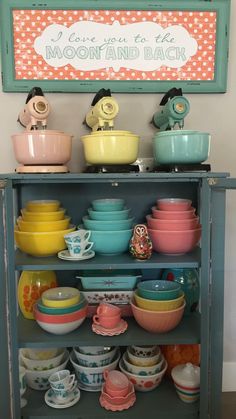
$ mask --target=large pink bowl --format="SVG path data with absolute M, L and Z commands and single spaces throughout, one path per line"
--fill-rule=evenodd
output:
M 146 218 L 147 222 L 147 226 L 151 229 L 163 230 L 168 231 L 174 231 L 191 230 L 197 228 L 199 221 L 199 217 L 189 218 L 190 219 L 176 220 L 168 220 L 155 218 L 151 215 L 147 215 Z
M 195 214 L 195 208 L 191 207 L 189 210 L 181 211 L 169 211 L 159 210 L 155 207 L 152 207 L 152 214 L 154 218 L 170 220 L 176 220 L 185 219 L 194 218 Z
M 72 136 L 59 131 L 47 130 L 40 130 L 36 131 L 26 131 L 18 134 L 12 135 L 13 148 L 16 160 L 20 163 L 27 165 L 41 165 L 64 164 L 69 161 L 71 157 L 72 141 Z
M 153 248 L 156 252 L 175 255 L 182 254 L 189 252 L 195 248 L 199 241 L 201 237 L 201 227 L 192 230 L 174 231 L 155 230 L 148 228 L 148 232 L 153 245 Z
M 136 306 L 134 300 L 132 300 L 131 305 L 134 317 L 137 322 L 141 327 L 150 332 L 155 333 L 160 333 L 167 332 L 175 328 L 181 321 L 186 303 L 184 302 L 182 306 L 177 309 L 169 311 L 163 311 L 156 312 L 147 310 Z
M 185 211 L 190 209 L 192 202 L 192 201 L 187 199 L 173 198 L 165 198 L 163 199 L 158 199 L 157 202 L 157 209 L 167 211 Z

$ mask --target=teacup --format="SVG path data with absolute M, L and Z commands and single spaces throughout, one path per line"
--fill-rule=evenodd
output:
M 111 371 L 105 370 L 103 374 L 105 381 L 105 390 L 110 396 L 115 397 L 123 397 L 127 395 L 129 390 L 129 380 L 124 373 L 120 372 L 121 371 L 113 370 Z
M 64 237 L 70 256 L 75 257 L 82 256 L 86 255 L 87 251 L 88 253 L 92 247 L 94 243 L 89 241 L 90 236 L 92 231 L 81 229 L 67 234 Z
M 97 314 L 100 316 L 112 316 L 121 315 L 121 309 L 118 307 L 114 305 L 109 303 L 103 302 L 104 303 L 100 303 L 97 309 Z
M 71 394 L 75 389 L 77 385 L 77 381 L 74 381 L 70 387 L 70 388 L 65 389 L 61 389 L 55 388 L 51 386 L 52 389 L 55 395 L 58 400 L 58 401 L 62 401 L 66 402 L 66 401 L 70 396 Z
M 49 382 L 53 390 L 64 390 L 68 391 L 71 390 L 75 380 L 75 374 L 71 374 L 69 370 L 63 370 L 56 372 L 49 377 Z
M 25 407 L 27 403 L 27 400 L 23 398 L 22 397 L 26 390 L 26 370 L 23 366 L 19 366 L 19 376 L 20 394 L 21 398 L 20 400 L 21 408 Z
M 91 231 L 90 230 L 80 229 L 75 231 L 74 231 L 65 235 L 64 238 L 67 243 L 68 240 L 68 243 L 79 243 L 82 241 L 87 241 L 87 243 L 90 237 L 91 233 Z
M 112 329 L 116 327 L 119 323 L 121 319 L 120 313 L 114 316 L 102 315 L 97 315 L 97 314 L 93 316 L 93 321 L 94 323 L 103 327 L 107 329 Z

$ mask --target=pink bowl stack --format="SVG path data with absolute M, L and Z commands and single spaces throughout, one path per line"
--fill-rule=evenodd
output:
M 187 199 L 171 198 L 157 199 L 156 207 L 152 207 L 152 214 L 148 214 L 146 217 L 149 235 L 153 245 L 153 248 L 156 252 L 175 255 L 184 254 L 193 250 L 199 242 L 201 237 L 201 226 L 199 223 L 199 218 L 195 213 L 195 208 L 191 207 L 192 201 Z

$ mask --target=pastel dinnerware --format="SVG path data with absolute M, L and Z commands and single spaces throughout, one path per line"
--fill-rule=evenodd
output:
M 58 348 L 57 353 L 54 357 L 47 359 L 41 359 L 37 360 L 33 359 L 30 359 L 29 356 L 27 349 L 20 348 L 19 352 L 20 356 L 26 368 L 30 370 L 39 371 L 48 370 L 58 366 L 61 362 L 65 352 L 64 349 L 59 349 Z
M 156 300 L 160 301 L 167 300 L 171 300 L 179 297 L 181 292 L 181 285 L 175 282 L 170 281 L 166 280 L 146 280 L 144 281 L 140 281 L 137 285 L 137 292 L 140 297 L 145 298 L 151 300 Z
M 111 396 L 115 397 L 124 396 L 128 394 L 129 388 L 129 381 L 126 375 L 120 371 L 114 370 L 110 371 L 106 370 L 104 372 L 105 384 L 106 392 Z
M 112 316 L 102 315 L 94 315 L 93 318 L 93 322 L 98 325 L 102 326 L 104 328 L 108 329 L 112 329 L 116 327 L 120 322 L 121 318 L 120 314 Z
M 27 211 L 38 212 L 45 212 L 58 211 L 60 206 L 60 201 L 56 200 L 31 200 L 33 201 L 28 201 L 26 204 L 26 209 Z
M 134 298 L 136 303 L 138 307 L 152 311 L 167 311 L 174 310 L 183 305 L 184 301 L 184 295 L 183 291 L 180 292 L 180 296 L 178 298 L 170 300 L 159 300 L 161 301 L 156 300 L 152 300 L 143 298 L 138 295 L 137 291 L 135 291 L 134 294 Z
M 130 372 L 134 374 L 142 376 L 153 375 L 156 373 L 157 373 L 162 370 L 163 365 L 164 361 L 164 357 L 160 354 L 160 356 L 156 364 L 149 366 L 145 366 L 135 365 L 129 361 L 127 350 L 123 355 L 123 360 L 126 368 L 128 372 Z
M 157 203 L 157 207 L 159 210 L 170 211 L 185 211 L 190 209 L 192 202 L 192 201 L 188 199 L 174 198 L 164 198 L 162 199 L 158 199 L 156 203 Z
M 63 219 L 66 211 L 64 208 L 58 208 L 60 209 L 56 211 L 42 212 L 37 212 L 29 211 L 24 208 L 21 210 L 22 217 L 24 221 L 55 221 Z
M 121 254 L 128 251 L 129 246 L 129 242 L 131 238 L 133 230 L 129 229 L 127 230 L 113 230 L 105 231 L 91 230 L 91 240 L 94 244 L 93 250 L 98 254 L 107 255 L 116 255 Z
M 106 198 L 102 199 L 97 199 L 92 201 L 92 206 L 94 210 L 99 211 L 120 211 L 124 209 L 125 200 L 120 198 Z
M 97 309 L 97 314 L 100 315 L 110 316 L 119 315 L 121 314 L 121 309 L 118 307 L 112 304 L 106 303 L 100 303 Z
M 39 299 L 37 302 L 37 307 L 40 312 L 47 314 L 55 314 L 55 315 L 59 314 L 63 314 L 72 313 L 80 309 L 84 306 L 86 301 L 83 295 L 81 293 L 79 303 L 73 305 L 68 307 L 49 307 L 45 305 L 42 303 L 42 299 Z
M 66 217 L 60 220 L 54 221 L 24 221 L 22 217 L 18 217 L 17 220 L 17 224 L 19 228 L 20 231 L 31 232 L 40 232 L 55 231 L 66 230 L 68 227 L 71 219 L 70 217 Z
M 129 361 L 134 365 L 144 367 L 152 366 L 156 364 L 157 364 L 160 359 L 161 354 L 160 349 L 161 348 L 157 347 L 156 351 L 154 354 L 154 355 L 147 357 L 137 356 L 135 355 L 133 350 L 132 347 L 128 347 L 127 350 L 127 356 Z
M 125 220 L 129 217 L 130 209 L 124 208 L 123 210 L 117 211 L 101 211 L 93 210 L 92 208 L 88 208 L 88 212 L 90 219 L 94 220 L 103 221 L 112 221 Z
M 192 230 L 174 231 L 168 231 L 148 229 L 148 232 L 153 245 L 153 249 L 157 252 L 165 254 L 176 255 L 183 254 L 187 253 L 191 251 L 196 247 L 200 240 L 201 236 L 201 225 L 197 228 Z
M 80 299 L 80 292 L 77 288 L 69 287 L 57 287 L 43 292 L 41 297 L 42 299 L 43 304 L 48 307 L 59 308 L 63 308 L 73 306 L 74 304 L 78 304 L 78 303 Z
M 147 222 L 147 226 L 152 229 L 171 231 L 188 230 L 196 228 L 199 224 L 199 217 L 188 218 L 179 220 L 172 219 L 168 220 L 165 219 L 155 218 L 151 215 L 147 215 L 146 218 Z
M 38 257 L 45 257 L 55 255 L 60 251 L 66 249 L 66 244 L 64 239 L 64 235 L 75 230 L 75 226 L 71 225 L 69 229 L 57 231 L 43 232 L 26 232 L 20 231 L 18 227 L 15 227 L 14 233 L 15 241 L 17 246 L 21 251 L 33 256 Z M 37 214 L 36 212 L 31 214 Z M 41 214 L 46 214 L 45 212 Z
M 169 220 L 181 220 L 185 219 L 194 218 L 195 214 L 195 208 L 190 207 L 190 209 L 183 211 L 169 211 L 159 210 L 155 207 L 152 207 L 151 210 L 152 210 L 152 214 L 154 218 Z

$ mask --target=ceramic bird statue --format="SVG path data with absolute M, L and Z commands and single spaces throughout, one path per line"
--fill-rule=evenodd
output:
M 149 237 L 147 228 L 145 224 L 137 224 L 134 228 L 133 235 L 130 241 L 129 249 L 131 254 L 137 259 L 140 260 L 145 260 L 150 258 L 152 253 L 152 243 Z

